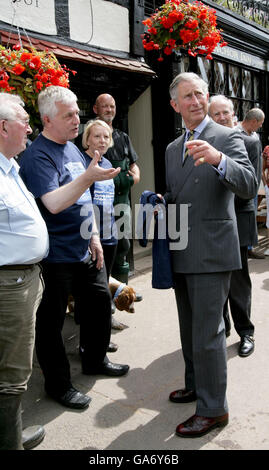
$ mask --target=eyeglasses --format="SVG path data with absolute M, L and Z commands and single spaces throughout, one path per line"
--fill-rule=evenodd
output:
M 20 119 L 15 120 L 18 122 L 21 122 L 25 127 L 29 127 L 30 126 L 30 122 L 29 119 L 24 119 L 26 120 Z
M 25 126 L 23 127 L 28 127 L 30 126 L 30 122 L 29 119 L 3 119 L 3 121 L 19 122 L 23 124 Z

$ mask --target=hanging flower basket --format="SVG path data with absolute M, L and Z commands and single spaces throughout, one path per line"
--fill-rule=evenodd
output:
M 163 60 L 163 54 L 167 55 L 171 55 L 173 51 L 183 48 L 187 50 L 190 55 L 195 57 L 198 54 L 205 54 L 207 59 L 212 59 L 212 53 L 218 44 L 222 47 L 228 44 L 222 38 L 221 31 L 217 29 L 216 24 L 217 24 L 216 11 L 209 7 L 198 1 L 192 2 L 181 0 L 167 0 L 153 15 L 142 22 L 147 28 L 147 32 L 142 36 L 144 48 L 149 51 L 156 50 L 160 51 L 159 61 Z
M 0 92 L 8 92 L 18 94 L 24 100 L 26 109 L 30 115 L 31 121 L 31 125 L 40 124 L 37 100 L 39 92 L 49 86 L 54 85 L 69 87 L 69 72 L 76 73 L 75 71 L 69 69 L 64 65 L 60 65 L 56 57 L 52 52 L 44 51 L 38 51 L 33 48 L 29 50 L 21 46 L 21 44 L 17 44 L 11 49 L 0 45 Z

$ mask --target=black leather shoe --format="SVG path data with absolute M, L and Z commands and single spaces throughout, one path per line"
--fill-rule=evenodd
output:
M 44 427 L 40 425 L 35 425 L 37 426 L 32 426 L 25 428 L 22 432 L 22 441 L 23 447 L 25 450 L 29 450 L 34 448 L 40 444 L 43 440 L 45 436 L 45 431 Z
M 116 352 L 118 349 L 118 345 L 112 342 L 110 342 L 108 348 L 107 347 L 107 352 Z
M 118 364 L 112 363 L 108 361 L 108 362 L 104 363 L 100 366 L 95 368 L 89 368 L 83 367 L 82 370 L 83 374 L 88 375 L 93 375 L 100 374 L 113 377 L 123 376 L 124 375 L 129 371 L 129 367 L 128 365 Z
M 65 394 L 60 397 L 54 396 L 52 394 L 48 393 L 49 396 L 64 406 L 75 409 L 84 409 L 88 407 L 91 400 L 91 398 L 86 395 L 83 394 L 71 386 L 65 393 Z
M 238 353 L 240 357 L 246 357 L 248 356 L 254 352 L 255 345 L 254 344 L 254 340 L 253 336 L 245 335 L 241 337 Z
M 169 400 L 175 403 L 187 403 L 195 401 L 197 398 L 195 391 L 192 390 L 180 389 L 170 393 L 169 398 Z

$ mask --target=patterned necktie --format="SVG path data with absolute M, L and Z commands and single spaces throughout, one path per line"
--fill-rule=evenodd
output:
M 185 143 L 185 145 L 187 141 L 190 141 L 194 139 L 194 133 L 195 131 L 193 130 L 188 132 L 188 137 Z M 185 150 L 183 158 L 183 163 L 184 163 L 188 155 L 188 148 L 185 147 Z

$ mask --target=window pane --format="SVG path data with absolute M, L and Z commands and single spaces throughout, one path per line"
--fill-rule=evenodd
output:
M 243 119 L 244 117 L 249 110 L 253 107 L 252 104 L 253 103 L 247 102 L 243 102 L 242 108 L 243 112 Z
M 234 107 L 234 113 L 236 119 L 237 117 L 237 120 L 240 120 L 240 101 L 238 100 L 234 100 L 234 99 L 232 100 Z
M 182 63 L 181 61 L 182 67 L 182 72 L 188 72 L 192 71 L 190 69 L 190 61 L 188 56 L 183 56 L 182 59 Z
M 242 70 L 242 96 L 243 98 L 251 100 L 252 98 L 252 87 L 251 72 L 247 70 L 243 69 Z
M 229 92 L 230 96 L 235 97 L 239 97 L 240 95 L 240 71 L 239 67 L 229 65 Z
M 217 94 L 225 94 L 226 92 L 226 64 L 221 62 L 215 61 L 214 66 L 215 83 L 214 84 L 214 93 Z
M 255 74 L 254 75 L 254 100 L 259 100 L 260 96 L 260 80 L 259 75 Z
M 208 83 L 209 89 L 211 90 L 212 79 L 211 66 L 211 61 L 203 57 L 198 57 L 198 74 L 204 81 Z

